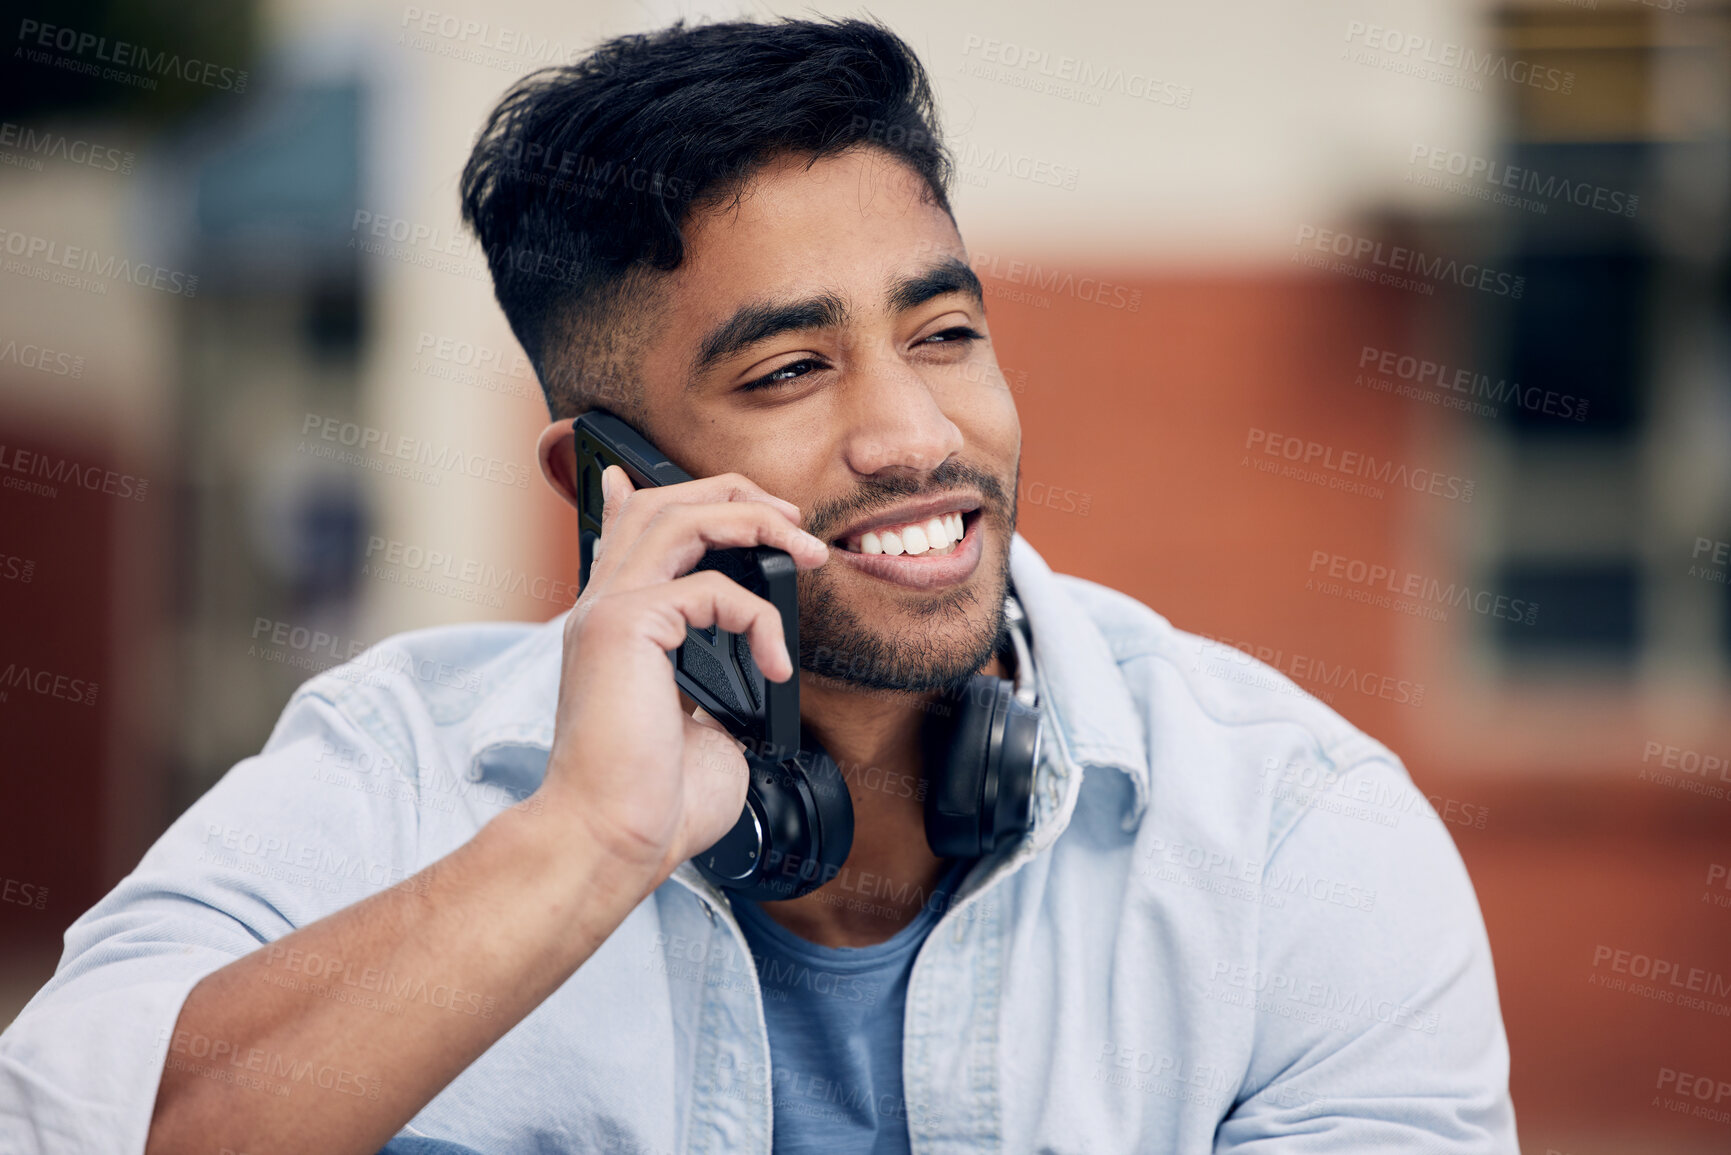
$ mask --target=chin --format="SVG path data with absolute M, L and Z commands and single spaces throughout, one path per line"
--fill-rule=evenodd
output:
M 909 589 L 853 572 L 832 575 L 822 570 L 799 574 L 800 669 L 856 688 L 910 692 L 949 691 L 960 687 L 995 655 L 1005 620 L 1003 603 L 1008 584 L 1008 551 L 996 545 L 1005 539 L 994 533 L 987 535 L 980 563 L 969 578 L 955 585 L 927 591 Z

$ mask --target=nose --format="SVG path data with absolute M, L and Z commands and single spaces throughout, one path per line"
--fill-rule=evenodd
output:
M 963 448 L 963 433 L 944 410 L 933 390 L 916 370 L 893 356 L 874 358 L 870 364 L 862 366 L 850 394 L 847 415 L 846 457 L 852 470 L 868 477 L 886 470 L 905 470 L 920 474 L 930 472 Z

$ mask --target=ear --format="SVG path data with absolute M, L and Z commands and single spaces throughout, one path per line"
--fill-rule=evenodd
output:
M 574 417 L 552 422 L 543 429 L 538 440 L 537 453 L 542 473 L 550 486 L 574 509 L 578 508 L 577 485 L 574 439 Z

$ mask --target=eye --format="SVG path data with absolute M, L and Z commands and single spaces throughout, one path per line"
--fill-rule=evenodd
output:
M 768 389 L 772 389 L 790 384 L 813 369 L 820 369 L 826 367 L 821 360 L 814 358 L 803 358 L 783 366 L 741 386 L 737 392 L 750 392 Z
M 969 326 L 963 325 L 949 328 L 931 335 L 919 342 L 918 344 L 935 343 L 952 343 L 965 342 L 982 339 L 983 335 Z

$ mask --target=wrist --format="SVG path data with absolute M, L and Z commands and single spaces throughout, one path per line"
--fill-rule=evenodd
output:
M 622 836 L 620 832 L 597 821 L 592 807 L 558 781 L 544 782 L 527 801 L 525 808 L 533 807 L 533 821 L 522 823 L 524 838 L 535 844 L 547 868 L 566 878 L 583 880 L 587 885 L 604 887 L 608 893 L 634 904 L 649 895 L 669 874 L 674 864 L 665 862 L 666 849 Z
M 651 869 L 621 858 L 592 836 L 579 809 L 562 804 L 563 800 L 544 786 L 527 801 L 496 816 L 477 836 L 475 843 L 487 842 L 483 852 L 492 860 L 507 863 L 528 901 L 526 916 L 563 929 L 570 946 L 586 957 L 659 885 L 661 878 Z M 544 802 L 539 808 L 529 805 L 537 800 Z

